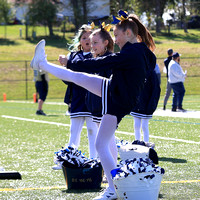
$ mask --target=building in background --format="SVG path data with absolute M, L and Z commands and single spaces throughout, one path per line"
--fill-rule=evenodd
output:
M 87 19 L 90 20 L 96 20 L 103 19 L 101 20 L 108 18 L 110 15 L 110 1 L 108 0 L 85 0 L 86 4 L 86 8 L 85 12 L 87 13 Z M 73 2 L 76 2 L 73 0 L 60 0 L 58 5 L 59 9 L 59 11 L 57 15 L 58 18 L 62 19 L 63 17 L 67 17 L 69 21 L 73 22 L 75 21 L 74 16 L 75 16 L 74 13 Z M 7 1 L 13 5 L 13 10 L 15 14 L 16 19 L 22 22 L 22 24 L 25 20 L 26 15 L 28 11 L 28 4 L 31 3 L 32 0 L 28 0 L 22 5 L 17 6 L 15 3 L 15 0 L 9 0 Z M 78 8 L 80 11 L 80 12 L 84 14 L 84 8 L 80 7 Z M 77 0 L 78 3 L 82 5 L 83 0 Z

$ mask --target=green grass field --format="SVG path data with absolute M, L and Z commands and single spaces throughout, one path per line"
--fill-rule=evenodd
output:
M 45 32 L 45 28 L 40 26 L 36 27 L 37 36 L 35 39 L 25 40 L 25 26 L 21 25 L 16 25 L 14 26 L 7 26 L 7 38 L 4 37 L 4 26 L 0 26 L 0 46 L 1 44 L 0 53 L 0 99 L 2 99 L 3 92 L 7 94 L 7 99 L 11 100 L 13 99 L 17 100 L 32 99 L 35 88 L 33 80 L 33 71 L 29 66 L 31 60 L 34 52 L 35 45 L 40 39 L 45 38 L 46 40 L 46 52 L 49 60 L 57 64 L 58 54 L 68 54 L 67 47 L 73 37 L 74 33 L 66 33 L 65 38 L 63 38 L 63 34 L 56 27 L 54 32 L 56 36 L 52 38 L 48 38 L 48 28 Z M 164 32 L 157 36 L 153 30 L 152 32 L 156 45 L 155 55 L 157 56 L 157 62 L 162 73 L 161 94 L 164 96 L 166 84 L 166 75 L 162 72 L 164 66 L 163 61 L 166 56 L 166 52 L 168 48 L 172 48 L 180 53 L 181 53 L 181 65 L 183 69 L 188 71 L 188 77 L 185 83 L 186 91 L 186 95 L 190 95 L 199 94 L 199 85 L 196 83 L 200 82 L 200 59 L 199 55 L 200 49 L 200 29 L 192 30 L 188 30 L 189 33 L 185 34 L 183 30 L 172 30 L 170 35 Z M 58 98 L 63 99 L 66 89 L 66 85 L 52 75 L 50 75 L 49 91 L 48 98 L 53 99 Z M 22 38 L 19 37 L 19 29 L 22 29 Z M 32 28 L 30 25 L 29 30 L 29 36 L 31 36 Z
M 59 54 L 67 54 L 66 46 L 72 38 L 75 33 L 67 33 L 65 39 L 62 38 L 62 34 L 57 30 L 54 32 L 58 35 L 54 38 L 47 37 L 44 27 L 37 27 L 37 39 L 24 40 L 25 29 L 24 26 L 7 26 L 7 39 L 4 38 L 4 27 L 0 25 L 0 134 L 0 166 L 2 166 L 8 171 L 19 171 L 22 175 L 22 180 L 0 180 L 0 199 L 5 200 L 26 200 L 30 199 L 53 200 L 89 200 L 97 196 L 99 191 L 95 190 L 91 191 L 71 191 L 67 190 L 66 185 L 62 171 L 53 171 L 52 169 L 54 152 L 61 148 L 68 141 L 70 120 L 65 114 L 67 106 L 62 104 L 66 87 L 61 81 L 52 76 L 50 78 L 49 92 L 44 110 L 49 116 L 35 116 L 37 105 L 32 103 L 33 95 L 35 91 L 33 79 L 33 71 L 29 67 L 29 63 L 33 55 L 35 45 L 41 38 L 45 38 L 47 42 L 46 51 L 48 55 L 48 59 L 56 62 Z M 160 190 L 159 199 L 166 200 L 189 200 L 199 200 L 200 198 L 200 126 L 200 119 L 188 118 L 161 117 L 155 116 L 149 121 L 150 135 L 150 141 L 156 144 L 156 150 L 160 159 L 159 165 L 166 170 Z M 189 34 L 185 34 L 182 30 L 172 30 L 171 35 L 168 35 L 164 32 L 158 36 L 153 32 L 154 39 L 157 47 L 155 52 L 159 66 L 162 72 L 163 66 L 163 60 L 166 56 L 166 49 L 172 48 L 182 54 L 181 66 L 188 71 L 188 76 L 185 83 L 186 93 L 183 104 L 184 108 L 190 110 L 196 110 L 200 111 L 200 94 L 199 90 L 200 74 L 200 64 L 199 60 L 200 44 L 200 30 L 189 30 Z M 133 120 L 130 116 L 126 116 L 119 125 L 118 131 L 128 132 L 124 134 L 116 132 L 116 136 L 123 140 L 134 141 L 133 126 Z M 85 127 L 82 132 L 80 150 L 88 155 L 88 144 Z M 163 96 L 165 92 L 166 82 L 165 74 L 162 73 L 161 93 L 161 97 L 157 109 L 161 109 L 163 105 Z M 10 102 L 13 100 L 22 100 L 26 99 L 26 86 L 28 94 L 28 101 Z M 9 101 L 3 102 L 3 93 L 6 93 Z M 19 37 L 19 29 L 22 28 L 22 38 Z M 171 97 L 168 103 L 168 109 L 171 109 Z M 32 27 L 29 27 L 29 35 L 31 35 Z M 27 72 L 27 86 L 25 82 Z M 48 104 L 53 102 L 58 102 L 55 104 Z
M 23 102 L 0 102 L 0 143 L 1 147 L 0 152 L 0 166 L 2 166 L 8 171 L 16 171 L 20 172 L 22 176 L 22 180 L 0 180 L 0 199 L 4 200 L 17 199 L 22 199 L 26 200 L 31 199 L 46 199 L 59 200 L 63 199 L 72 200 L 89 200 L 98 195 L 98 190 L 85 191 L 81 190 L 67 190 L 66 185 L 62 171 L 53 171 L 52 169 L 54 152 L 61 148 L 68 141 L 69 135 L 69 127 L 70 121 L 69 117 L 64 115 L 67 109 L 67 105 L 59 104 L 63 101 L 57 100 L 55 104 L 48 104 L 53 102 L 49 100 L 43 107 L 48 116 L 35 116 L 37 105 L 29 101 Z M 187 199 L 198 200 L 200 197 L 200 136 L 199 132 L 200 128 L 200 119 L 163 117 L 154 116 L 150 121 L 149 125 L 150 131 L 150 141 L 156 144 L 155 150 L 157 151 L 159 158 L 159 166 L 163 167 L 166 171 L 162 181 L 159 195 L 159 199 L 168 200 L 189 200 Z M 123 140 L 134 141 L 133 126 L 133 120 L 131 116 L 126 116 L 119 125 L 118 131 L 126 132 L 126 134 L 116 132 L 116 136 Z M 196 110 L 200 111 L 200 95 L 187 95 L 184 100 L 184 107 L 190 110 Z M 88 156 L 88 145 L 86 129 L 84 128 L 81 135 L 81 146 L 78 148 Z M 162 96 L 158 108 L 162 107 Z M 106 186 L 102 184 L 102 189 Z M 171 99 L 168 106 L 170 107 Z

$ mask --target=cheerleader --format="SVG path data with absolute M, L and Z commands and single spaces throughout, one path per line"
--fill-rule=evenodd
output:
M 64 100 L 64 102 L 70 106 L 70 112 L 69 112 L 71 124 L 70 129 L 70 136 L 69 141 L 67 145 L 70 146 L 76 145 L 77 149 L 80 143 L 80 137 L 82 129 L 84 122 L 86 122 L 87 128 L 88 137 L 89 145 L 89 158 L 97 158 L 97 152 L 95 146 L 95 142 L 98 128 L 94 122 L 92 121 L 91 112 L 88 111 L 85 101 L 87 90 L 73 83 L 66 81 L 62 81 L 68 85 Z M 74 61 L 79 59 L 84 60 L 92 57 L 91 51 L 91 45 L 89 36 L 91 35 L 92 31 L 91 26 L 87 25 L 82 25 L 74 39 L 74 43 L 68 48 L 73 51 L 66 56 L 64 55 L 59 55 L 59 61 L 61 65 L 65 66 L 67 60 Z M 62 166 L 53 166 L 53 169 L 62 169 Z
M 135 140 L 141 140 L 141 128 L 143 132 L 143 141 L 145 142 L 146 146 L 154 148 L 155 144 L 149 142 L 149 119 L 151 119 L 153 114 L 157 107 L 158 102 L 160 97 L 160 85 L 158 77 L 155 70 L 155 66 L 149 64 L 149 68 L 147 70 L 146 80 L 144 86 L 144 87 L 139 97 L 139 101 L 130 114 L 134 117 L 134 124 Z
M 137 103 L 140 94 L 144 86 L 144 84 L 148 67 L 156 64 L 156 58 L 152 51 L 156 46 L 150 33 L 134 14 L 128 15 L 126 12 L 120 11 L 118 18 L 114 18 L 114 24 L 115 22 L 114 30 L 115 42 L 121 49 L 119 53 L 107 55 L 107 56 L 100 57 L 83 60 L 77 60 L 74 62 L 68 61 L 66 65 L 73 70 L 67 69 L 62 67 L 48 62 L 45 53 L 45 40 L 40 41 L 36 47 L 35 54 L 31 63 L 31 67 L 38 69 L 42 69 L 54 75 L 59 78 L 76 84 L 101 97 L 103 102 L 102 106 L 103 116 L 100 125 L 96 141 L 96 148 L 102 165 L 108 181 L 108 188 L 99 196 L 93 199 L 98 200 L 112 200 L 117 198 L 110 172 L 117 167 L 109 147 L 117 126 L 124 116 L 130 113 Z M 110 79 L 87 73 L 97 73 L 108 68 L 113 70 Z M 76 70 L 80 72 L 73 72 Z M 83 68 L 82 72 L 79 71 Z

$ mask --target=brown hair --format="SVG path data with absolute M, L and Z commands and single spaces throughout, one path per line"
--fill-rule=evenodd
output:
M 114 50 L 114 42 L 112 38 L 110 33 L 104 29 L 102 28 L 96 30 L 90 35 L 92 36 L 98 34 L 99 34 L 101 38 L 103 41 L 108 40 L 107 50 L 110 52 L 113 52 Z
M 151 34 L 147 28 L 143 25 L 136 15 L 132 14 L 130 14 L 127 19 L 127 20 L 120 21 L 116 26 L 116 28 L 122 30 L 122 31 L 126 31 L 127 29 L 131 29 L 134 35 L 137 36 L 140 42 L 144 42 L 149 48 L 152 51 L 156 50 L 155 49 L 155 44 Z

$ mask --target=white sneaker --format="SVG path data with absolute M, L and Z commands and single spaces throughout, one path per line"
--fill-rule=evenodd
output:
M 0 166 L 0 171 L 5 171 L 5 169 L 4 168 Z
M 38 69 L 40 69 L 39 65 L 39 61 L 40 62 L 46 59 L 45 51 L 44 47 L 45 49 L 45 41 L 44 39 L 42 40 L 36 45 L 35 49 L 35 53 L 33 58 L 30 64 L 30 66 L 34 69 L 40 70 Z
M 117 199 L 117 195 L 115 191 L 112 191 L 109 187 L 105 190 L 104 191 L 101 195 L 100 193 L 100 196 L 97 197 L 92 200 L 116 200 Z
M 155 148 L 155 144 L 150 142 L 145 142 L 146 146 L 150 148 L 154 148 L 153 149 Z

